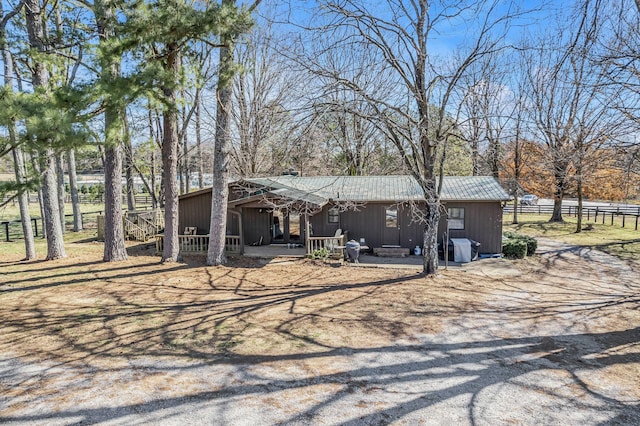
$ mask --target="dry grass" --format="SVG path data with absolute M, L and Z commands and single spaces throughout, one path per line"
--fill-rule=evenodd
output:
M 540 236 L 564 242 L 570 244 L 598 249 L 622 259 L 640 266 L 640 230 L 636 231 L 633 222 L 623 229 L 620 224 L 610 225 L 608 221 L 604 224 L 584 220 L 583 227 L 589 223 L 593 226 L 593 230 L 585 230 L 576 234 L 576 218 L 569 216 L 564 216 L 565 222 L 561 223 L 550 223 L 546 215 L 522 214 L 518 216 L 519 224 L 512 224 L 512 214 L 504 217 L 504 230 L 509 230 L 536 237 Z
M 21 262 L 18 254 L 2 256 L 0 274 L 0 355 L 13 370 L 37 364 L 42 370 L 1 389 L 9 402 L 1 415 L 8 419 L 29 419 L 34 406 L 47 405 L 53 413 L 64 412 L 68 419 L 103 419 L 88 407 L 96 396 L 117 400 L 120 406 L 155 410 L 144 405 L 152 394 L 155 401 L 179 401 L 200 394 L 217 394 L 230 377 L 230 386 L 254 392 L 258 387 L 244 385 L 237 376 L 218 377 L 220 365 L 263 369 L 261 379 L 284 376 L 269 383 L 258 396 L 296 411 L 303 391 L 315 396 L 335 393 L 339 399 L 361 383 L 361 367 L 349 367 L 348 358 L 405 356 L 397 371 L 380 386 L 404 386 L 407 375 L 420 384 L 427 376 L 449 381 L 453 394 L 493 392 L 496 381 L 506 384 L 537 374 L 542 381 L 561 377 L 561 402 L 566 405 L 595 395 L 610 406 L 625 400 L 633 411 L 640 400 L 640 347 L 637 342 L 640 322 L 638 269 L 632 264 L 600 258 L 598 263 L 584 259 L 603 255 L 595 250 L 570 248 L 513 262 L 494 258 L 470 264 L 467 271 L 450 269 L 431 279 L 408 270 L 340 267 L 304 261 L 263 261 L 240 258 L 223 267 L 209 267 L 196 263 L 161 264 L 148 245 L 129 246 L 130 261 L 111 264 L 102 263 L 102 244 L 82 239 L 67 244 L 69 258 L 51 262 Z M 432 361 L 415 361 L 417 354 L 428 354 Z M 213 369 L 182 369 L 186 365 L 208 366 Z M 284 385 L 276 400 L 270 391 Z M 471 380 L 467 386 L 456 380 Z M 83 403 L 86 411 L 76 411 Z
M 85 242 L 70 245 L 70 258 L 51 262 L 4 262 L 1 267 L 5 279 L 0 288 L 0 331 L 5 337 L 0 344 L 0 351 L 16 352 L 20 355 L 81 361 L 148 355 L 163 356 L 208 357 L 233 353 L 241 356 L 277 355 L 324 350 L 343 346 L 358 347 L 388 343 L 394 339 L 441 331 L 441 317 L 481 302 L 481 298 L 467 299 L 464 292 L 475 292 L 474 285 L 458 280 L 456 290 L 451 289 L 452 282 L 446 274 L 437 280 L 400 270 L 354 269 L 311 264 L 304 261 L 266 264 L 241 258 L 225 268 L 183 264 L 160 264 L 157 257 L 138 255 L 123 263 L 107 264 L 100 262 L 99 244 Z M 445 299 L 435 297 L 447 287 L 452 297 Z

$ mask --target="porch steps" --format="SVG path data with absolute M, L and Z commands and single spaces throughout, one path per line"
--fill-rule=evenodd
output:
M 401 247 L 375 247 L 373 250 L 374 255 L 382 257 L 408 257 L 410 254 L 410 249 Z

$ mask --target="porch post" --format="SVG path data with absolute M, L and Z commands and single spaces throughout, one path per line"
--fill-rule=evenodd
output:
M 310 246 L 309 242 L 310 232 L 310 227 L 309 220 L 310 218 L 309 214 L 305 212 L 304 219 L 305 217 L 305 249 L 307 254 L 311 253 L 310 252 L 309 250 Z
M 242 211 L 243 213 L 243 209 L 241 206 L 239 213 L 236 214 L 238 214 L 239 226 L 240 248 L 240 255 L 244 255 L 244 247 L 243 226 L 243 218 Z

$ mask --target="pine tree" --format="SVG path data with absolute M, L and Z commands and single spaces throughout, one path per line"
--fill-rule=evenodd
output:
M 57 199 L 56 170 L 55 171 L 56 153 L 51 140 L 46 136 L 35 134 L 36 139 L 39 149 L 42 162 L 42 205 L 44 213 L 44 226 L 46 230 L 47 246 L 47 260 L 62 258 L 66 257 Z M 46 56 L 45 35 L 43 21 L 43 12 L 39 0 L 25 0 L 26 21 L 29 44 L 36 55 Z M 49 75 L 44 62 L 38 57 L 33 63 L 33 71 L 32 82 L 36 94 L 46 98 L 49 91 Z
M 100 41 L 100 68 L 101 72 L 100 91 L 104 108 L 105 153 L 105 240 L 103 258 L 104 262 L 121 261 L 128 258 L 124 241 L 124 230 L 122 212 L 122 148 L 124 133 L 124 99 L 114 87 L 120 76 L 120 65 L 121 59 L 120 52 L 111 49 L 112 44 L 117 42 L 115 34 L 117 20 L 115 2 L 108 0 L 97 0 L 93 3 L 95 19 Z
M 228 196 L 230 137 L 230 116 L 232 105 L 232 77 L 235 70 L 233 53 L 236 40 L 241 33 L 247 31 L 249 27 L 236 26 L 228 29 L 221 36 L 221 43 L 218 82 L 216 93 L 217 104 L 213 175 L 212 200 L 212 206 L 210 226 L 210 237 L 207 258 L 207 265 L 218 265 L 226 263 L 226 258 L 224 253 L 225 245 Z M 234 0 L 222 0 L 223 9 L 231 10 L 236 8 Z M 260 1 L 258 0 L 246 11 L 250 13 L 259 5 Z
M 233 34 L 248 28 L 250 23 L 247 12 L 223 2 L 222 6 L 214 3 L 207 4 L 207 9 L 200 9 L 182 0 L 159 0 L 150 2 L 138 3 L 129 16 L 125 29 L 126 38 L 123 42 L 125 47 L 131 49 L 141 45 L 146 47 L 141 65 L 135 78 L 147 95 L 154 97 L 161 102 L 163 109 L 163 125 L 162 152 L 165 219 L 164 244 L 162 258 L 163 262 L 172 262 L 177 260 L 179 252 L 178 235 L 178 200 L 179 190 L 177 182 L 178 172 L 178 97 L 182 84 L 182 74 L 181 59 L 188 50 L 188 45 L 195 40 L 208 38 L 221 34 Z
M 26 173 L 24 161 L 24 154 L 18 142 L 17 131 L 14 117 L 8 117 L 7 124 L 9 135 L 9 142 L 12 148 L 16 181 L 18 188 L 18 199 L 23 232 L 25 244 L 25 260 L 31 260 L 36 258 L 35 245 L 28 202 L 28 195 L 24 186 L 26 182 Z M 22 7 L 22 3 L 17 7 L 5 16 L 2 4 L 0 1 L 0 51 L 2 55 L 4 67 L 4 84 L 5 88 L 8 93 L 13 93 L 13 81 L 14 79 L 11 55 L 7 46 L 6 30 L 6 26 L 9 20 L 18 13 Z

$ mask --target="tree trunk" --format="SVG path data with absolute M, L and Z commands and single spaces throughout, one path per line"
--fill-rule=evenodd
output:
M 577 224 L 575 232 L 579 234 L 582 230 L 582 223 L 583 201 L 583 193 L 582 174 L 583 170 L 581 164 L 579 164 L 576 169 L 576 174 L 578 178 L 577 181 L 577 193 L 578 197 L 577 216 Z
M 201 133 L 201 101 L 199 95 L 196 99 L 196 118 L 195 125 L 196 139 L 197 161 L 198 183 L 200 189 L 204 189 L 204 177 L 202 152 Z
M 113 142 L 105 147 L 105 237 L 103 262 L 112 262 L 126 260 L 128 257 L 124 241 L 124 228 L 122 210 L 122 163 L 121 144 Z M 105 111 L 105 127 L 113 128 L 116 124 L 111 120 L 118 120 L 110 115 L 114 112 L 110 111 L 108 115 Z
M 66 257 L 57 199 L 55 164 L 56 164 L 56 155 L 54 150 L 50 145 L 51 141 L 38 139 L 37 140 L 40 150 L 39 154 L 43 160 L 44 168 L 42 175 L 42 207 L 44 215 L 43 219 L 47 240 L 47 252 L 46 261 Z M 46 54 L 44 43 L 45 38 L 42 15 L 42 11 L 39 0 L 25 0 L 25 16 L 30 47 L 40 54 Z M 32 86 L 48 89 L 49 77 L 43 61 L 34 61 Z
M 555 177 L 554 200 L 554 204 L 552 216 L 549 222 L 563 222 L 562 211 L 562 206 L 565 190 L 566 182 L 565 173 L 566 167 L 563 171 L 555 173 Z
M 437 274 L 438 268 L 438 253 L 437 249 L 438 227 L 440 217 L 439 206 L 439 202 L 427 201 L 426 208 L 426 221 L 423 238 L 423 272 L 428 275 L 433 275 Z
M 39 185 L 37 191 L 37 197 L 40 210 L 41 220 L 42 218 L 42 238 L 46 238 L 46 227 L 44 224 L 45 211 L 44 208 L 44 198 L 43 194 L 42 185 Z M 31 162 L 35 176 L 42 176 L 41 168 L 38 159 L 35 155 L 35 153 L 30 153 Z
M 179 190 L 177 181 L 178 173 L 178 116 L 176 108 L 176 100 L 177 96 L 175 87 L 167 87 L 163 90 L 167 106 L 163 114 L 163 128 L 164 128 L 162 149 L 163 177 L 165 200 L 165 219 L 164 242 L 162 258 L 162 262 L 177 262 L 179 253 L 178 228 L 178 202 Z M 167 47 L 169 52 L 167 58 L 166 70 L 173 76 L 176 82 L 179 77 L 179 53 L 177 45 L 169 44 Z
M 104 117 L 105 125 L 105 145 L 104 154 L 105 176 L 105 237 L 103 261 L 112 262 L 126 260 L 128 256 L 124 242 L 124 226 L 122 212 L 122 154 L 124 113 L 119 105 L 116 105 L 106 99 Z M 97 26 L 99 30 L 101 44 L 110 43 L 115 36 L 114 26 L 115 22 L 115 12 L 111 3 L 100 1 L 95 1 L 94 6 Z M 101 78 L 109 83 L 120 76 L 120 58 L 103 55 L 101 65 Z
M 25 260 L 31 260 L 36 258 L 35 244 L 29 208 L 28 191 L 21 191 L 18 196 L 18 200 L 25 245 Z M 14 169 L 16 181 L 18 185 L 23 185 L 26 181 L 26 171 L 24 161 L 24 155 L 19 145 L 14 119 L 8 124 L 9 141 L 13 148 Z M 3 25 L 0 29 L 0 48 L 2 55 L 4 67 L 4 87 L 12 93 L 14 76 L 13 71 L 13 59 L 5 44 L 6 36 L 5 28 Z M 5 16 L 0 3 L 0 19 Z
M 190 176 L 189 165 L 188 142 L 188 138 L 186 130 L 183 136 L 183 154 L 182 159 L 184 175 L 185 189 L 185 193 L 190 193 Z
M 58 200 L 58 205 L 62 232 L 65 233 L 66 231 L 65 208 L 65 202 L 66 194 L 64 182 L 64 154 L 60 153 L 56 156 L 56 172 Z
M 59 209 L 56 172 L 56 154 L 52 147 L 44 149 L 44 165 L 42 177 L 42 199 L 44 215 L 43 220 L 47 238 L 47 253 L 46 260 L 52 260 L 66 257 Z
M 135 194 L 134 169 L 133 160 L 133 150 L 127 121 L 125 117 L 124 121 L 125 135 L 125 166 L 126 182 L 127 204 L 127 211 L 136 211 Z
M 210 228 L 210 236 L 207 259 L 207 265 L 220 265 L 226 263 L 225 249 L 228 193 L 229 165 L 230 135 L 230 116 L 232 105 L 232 90 L 233 42 L 229 35 L 223 35 L 223 45 L 220 49 L 218 82 L 216 92 L 217 105 L 213 176 L 211 217 Z M 233 5 L 233 0 L 223 0 L 223 5 Z
M 35 245 L 30 213 L 28 195 L 27 191 L 23 191 L 18 195 L 18 200 L 23 232 L 25 243 L 25 260 L 31 260 L 36 258 Z M 26 175 L 25 171 L 23 154 L 20 148 L 14 144 L 15 148 L 13 149 L 14 167 L 17 184 L 24 184 Z M 10 138 L 13 145 L 16 135 L 14 126 L 10 124 L 9 129 Z
M 73 214 L 73 232 L 80 232 L 83 228 L 82 217 L 78 192 L 76 171 L 75 150 L 71 148 L 67 153 L 67 164 L 69 179 L 69 186 L 70 190 Z
M 518 224 L 518 196 L 520 189 L 520 178 L 522 165 L 521 164 L 521 156 L 519 136 L 519 126 L 516 131 L 516 134 L 514 150 L 514 203 L 514 214 L 512 224 Z
M 150 178 L 151 191 L 150 191 L 152 198 L 152 206 L 154 210 L 158 208 L 163 205 L 163 201 L 158 198 L 159 191 L 157 190 L 156 179 L 157 172 L 156 171 L 156 157 L 155 152 L 151 151 L 151 164 L 150 168 L 151 180 Z

